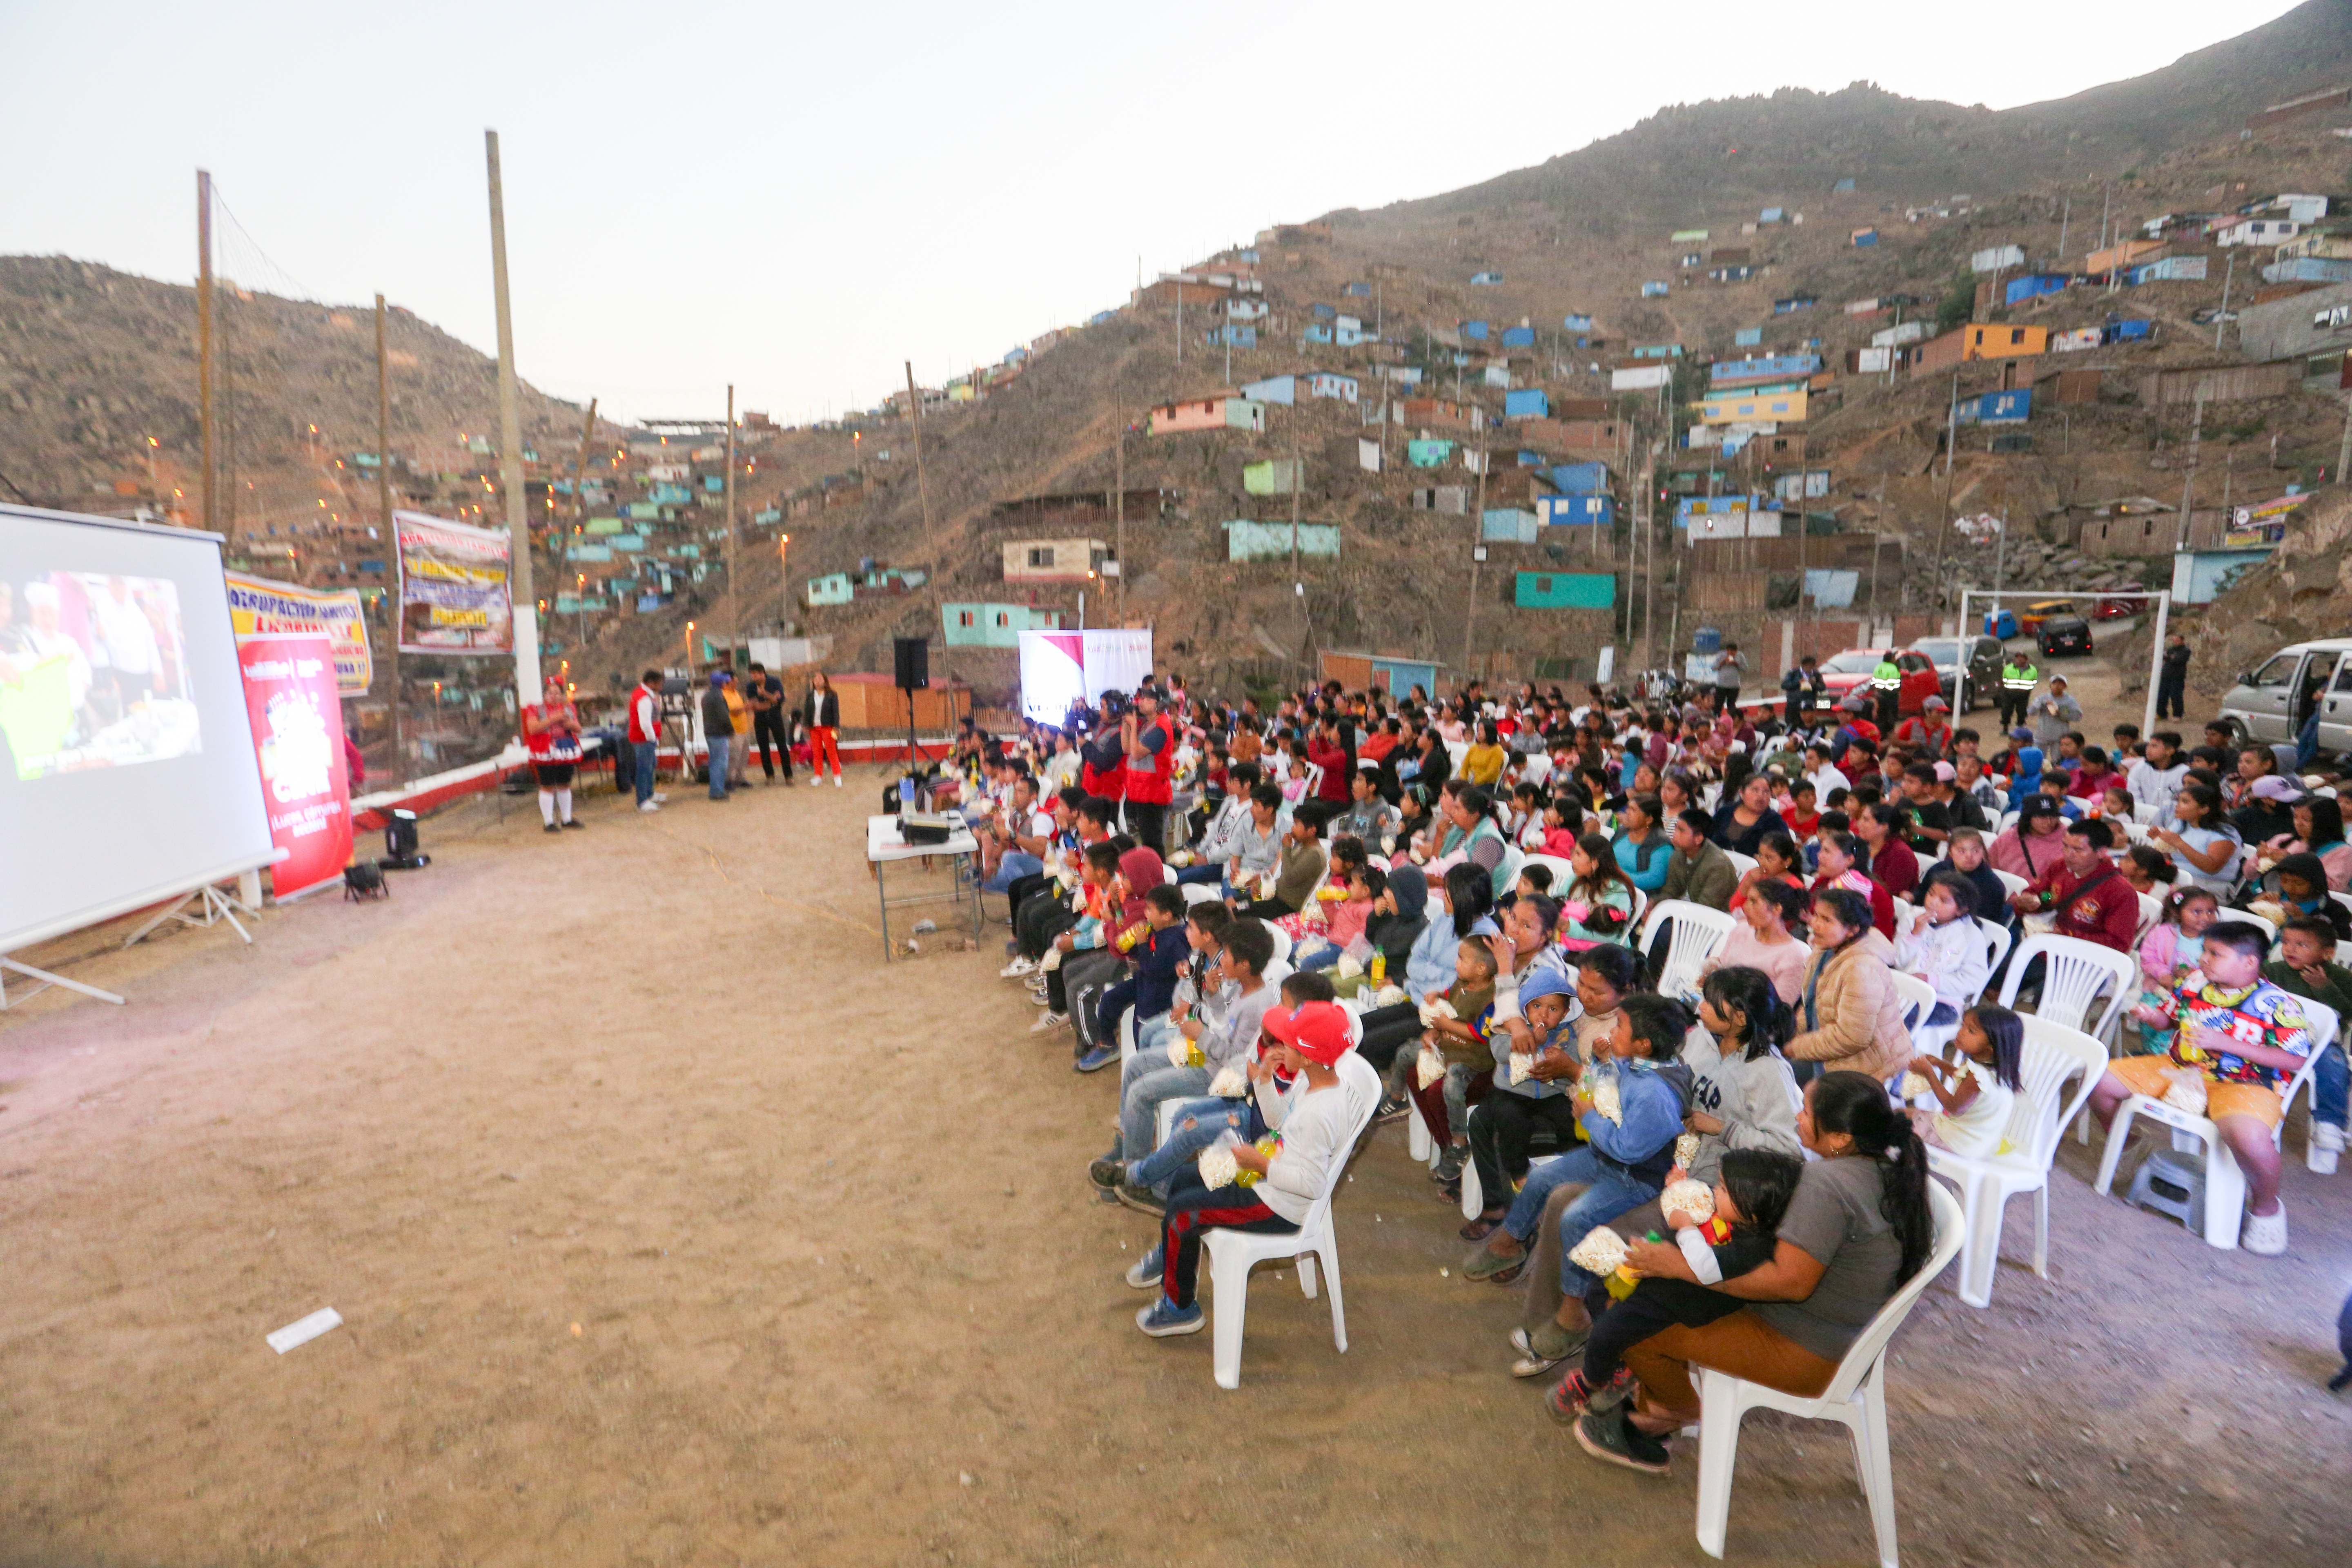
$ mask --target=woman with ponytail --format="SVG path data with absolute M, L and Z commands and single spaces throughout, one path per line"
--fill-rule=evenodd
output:
M 1883 1082 L 1858 1072 L 1828 1072 L 1810 1085 L 1796 1121 L 1797 1137 L 1820 1158 L 1807 1164 L 1779 1226 L 1775 1254 L 1764 1266 L 1711 1287 L 1752 1304 L 1710 1324 L 1671 1327 L 1633 1347 L 1624 1356 L 1640 1386 L 1636 1399 L 1605 1411 L 1589 1410 L 1577 1422 L 1578 1443 L 1594 1457 L 1629 1468 L 1661 1474 L 1669 1467 L 1663 1437 L 1702 1416 L 1690 1367 L 1700 1364 L 1798 1396 L 1817 1396 L 1828 1386 L 1844 1352 L 1895 1291 L 1923 1267 L 1934 1247 L 1926 1150 L 1904 1112 L 1891 1106 Z M 1697 1281 L 1679 1247 L 1637 1240 L 1629 1243 L 1628 1268 L 1640 1275 Z
M 1691 1036 L 1681 1058 L 1691 1069 L 1695 1082 L 1686 1128 L 1699 1136 L 1698 1151 L 1684 1173 L 1712 1184 L 1725 1152 L 1737 1148 L 1757 1148 L 1796 1156 L 1800 1151 L 1793 1110 L 1797 1098 L 1792 1070 L 1779 1051 L 1794 1034 L 1795 1018 L 1769 975 L 1755 967 L 1733 966 L 1715 969 L 1704 980 L 1698 1016 L 1705 1037 Z

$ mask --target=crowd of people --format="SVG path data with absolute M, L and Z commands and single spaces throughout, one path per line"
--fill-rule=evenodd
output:
M 2287 1241 L 2273 1137 L 2284 1084 L 2318 1051 L 2310 1163 L 2331 1170 L 2347 1119 L 2344 1050 L 2305 1027 L 2299 998 L 2352 1016 L 2352 973 L 2335 963 L 2352 860 L 2337 801 L 2216 725 L 2197 744 L 2123 724 L 2094 744 L 2059 677 L 1990 747 L 1931 698 L 1888 734 L 1864 699 L 1746 708 L 1712 690 L 1675 701 L 1470 689 L 1444 702 L 1325 686 L 1273 701 L 1197 701 L 1174 677 L 1002 739 L 968 729 L 933 787 L 976 827 L 986 890 L 1005 896 L 1012 933 L 1003 976 L 1032 993 L 1037 1035 L 1066 1037 L 1076 1072 L 1120 1067 L 1117 1132 L 1088 1174 L 1104 1196 L 1152 1215 L 1161 1234 L 1126 1280 L 1155 1295 L 1136 1320 L 1152 1336 L 1194 1333 L 1202 1233 L 1295 1230 L 1351 1151 L 1335 1064 L 1352 1051 L 1382 1076 L 1379 1121 L 1418 1115 L 1439 1149 L 1431 1179 L 1454 1203 L 1470 1168 L 1485 1202 L 1464 1225 L 1465 1280 L 1519 1286 L 1526 1308 L 1509 1337 L 1517 1376 L 1555 1376 L 1549 1408 L 1595 1457 L 1646 1471 L 1666 1468 L 1664 1437 L 1696 1417 L 1696 1363 L 1805 1395 L 1825 1387 L 1843 1352 L 1931 1251 L 1927 1149 L 1990 1155 L 2005 1139 L 2021 1081 L 2023 1024 L 2004 1005 L 1982 922 L 2131 952 L 2143 978 L 2121 1050 L 2091 1098 L 2095 1115 L 2190 1077 L 2248 1175 L 2247 1249 L 2275 1256 Z M 1646 910 L 1676 899 L 1732 914 L 1735 925 L 1696 974 L 1659 992 L 1661 944 L 1639 950 Z M 1906 1011 L 1895 973 L 1933 987 L 1925 1017 Z M 1912 1031 L 1926 1025 L 1949 1043 L 1923 1052 Z

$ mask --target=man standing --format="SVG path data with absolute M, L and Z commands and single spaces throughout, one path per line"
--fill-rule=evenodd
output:
M 1746 664 L 1736 643 L 1725 642 L 1713 665 L 1713 679 L 1719 711 L 1729 712 L 1736 710 Z
M 128 582 L 121 576 L 110 576 L 106 593 L 91 599 L 96 643 L 113 680 L 120 712 L 124 713 L 154 695 L 162 658 L 153 629 L 142 606 L 132 598 Z
M 1172 731 L 1160 711 L 1160 698 L 1156 689 L 1147 686 L 1138 690 L 1130 711 L 1122 721 L 1121 737 L 1126 757 L 1125 795 L 1129 830 L 1139 845 L 1162 854 L 1165 848 L 1165 816 L 1172 798 L 1172 766 L 1175 748 Z
M 658 811 L 666 796 L 655 793 L 656 773 L 661 719 L 662 672 L 653 668 L 643 671 L 640 682 L 628 698 L 627 735 L 633 752 L 635 802 L 640 812 Z
M 2060 740 L 2082 722 L 2083 710 L 2078 700 L 2069 694 L 2065 677 L 2053 676 L 2046 692 L 2029 702 L 2029 714 L 2036 742 L 2047 756 L 2053 752 Z
M 1896 722 L 1903 672 L 1891 651 L 1882 651 L 1880 658 L 1874 669 L 1871 682 L 1875 706 L 1876 722 L 1882 734 L 1891 733 Z
M 751 712 L 730 672 L 723 691 L 730 720 L 730 742 L 728 754 L 729 767 L 728 782 L 730 786 L 746 785 L 751 721 Z
M 787 787 L 793 783 L 793 763 L 784 721 L 785 693 L 782 681 L 767 671 L 763 664 L 755 661 L 749 666 L 744 700 L 752 718 L 752 743 L 760 755 L 765 782 L 772 783 L 776 776 L 775 758 L 781 757 L 782 777 Z
M 2161 657 L 2157 699 L 2156 716 L 2159 721 L 2167 719 L 2179 720 L 2185 716 L 2185 681 L 2191 653 L 2182 634 L 2177 630 L 2168 631 L 2166 645 Z
M 2005 731 L 2024 722 L 2026 705 L 2039 681 L 2039 672 L 2031 649 L 2010 652 L 2005 660 L 2000 679 L 1999 722 Z
M 1817 659 L 1809 653 L 1783 676 L 1780 685 L 1785 696 L 1785 717 L 1791 729 L 1810 728 L 1815 710 L 1825 694 L 1825 685 L 1817 667 Z
M 553 833 L 582 826 L 573 819 L 572 785 L 580 754 L 580 721 L 561 678 L 551 676 L 546 679 L 542 702 L 524 708 L 520 715 L 525 740 L 536 778 L 545 832 Z
M 729 672 L 716 668 L 709 673 L 708 687 L 700 699 L 700 713 L 708 752 L 707 763 L 709 799 L 720 802 L 728 800 L 730 753 L 733 740 L 733 711 L 728 700 Z

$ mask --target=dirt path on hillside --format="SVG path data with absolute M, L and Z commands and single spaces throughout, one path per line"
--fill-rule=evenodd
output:
M 131 995 L 123 1010 L 49 995 L 0 1022 L 0 1242 L 9 1261 L 0 1363 L 0 1564 L 1068 1563 L 1695 1563 L 1693 1447 L 1663 1481 L 1596 1467 L 1506 1373 L 1514 1298 L 1460 1279 L 1456 1223 L 1388 1128 L 1358 1160 L 1337 1208 L 1351 1349 L 1336 1355 L 1327 1310 L 1270 1268 L 1255 1277 L 1241 1390 L 1213 1386 L 1209 1340 L 1146 1341 L 1119 1274 L 1150 1238 L 1142 1218 L 1093 1200 L 1083 1164 L 1103 1146 L 1116 1075 L 1077 1079 L 989 952 L 931 954 L 883 970 L 858 830 L 869 791 L 755 790 L 722 807 L 683 794 L 657 818 L 588 802 L 586 832 L 548 837 L 527 811 L 494 824 L 480 808 L 425 825 L 436 863 L 375 907 L 320 900 L 266 915 L 252 949 L 223 931 L 185 934 L 74 972 Z M 2053 1279 L 2004 1266 L 1990 1313 L 1932 1288 L 1887 1371 L 1906 1560 L 1920 1563 L 2315 1563 L 2339 1554 L 2352 1516 L 2341 1485 L 2352 1407 L 2320 1392 L 2352 1243 L 2351 1179 L 2289 1171 L 2290 1258 L 2211 1252 L 2171 1223 L 2088 1194 L 2089 1152 L 2068 1143 L 2055 1187 Z M 1761 1415 L 1747 1425 L 1729 1537 L 1744 1564 L 1864 1563 L 1871 1540 L 1843 1436 Z M 327 1305 L 346 1325 L 281 1358 L 263 1334 Z M 2027 1255 L 2032 1205 L 2015 1205 L 2007 1253 Z

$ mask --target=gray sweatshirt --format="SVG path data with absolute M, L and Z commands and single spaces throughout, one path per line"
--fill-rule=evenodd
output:
M 1202 1030 L 1197 1040 L 1205 1059 L 1205 1069 L 1213 1076 L 1225 1066 L 1245 1067 L 1250 1050 L 1256 1044 L 1265 1013 L 1279 1002 L 1279 986 L 1263 982 L 1255 990 L 1234 998 L 1214 1019 L 1203 1016 Z
M 1716 1179 L 1725 1150 L 1735 1148 L 1764 1149 L 1803 1157 L 1794 1126 L 1800 1098 L 1789 1063 L 1772 1053 L 1751 1061 L 1739 1055 L 1723 1057 L 1714 1037 L 1702 1029 L 1692 1031 L 1678 1058 L 1692 1070 L 1694 1080 L 1691 1108 L 1725 1122 L 1721 1133 L 1701 1135 L 1699 1150 L 1688 1174 L 1710 1184 Z

